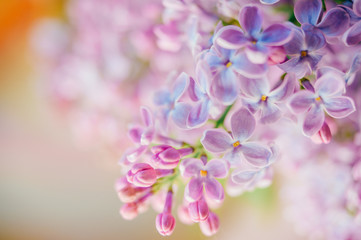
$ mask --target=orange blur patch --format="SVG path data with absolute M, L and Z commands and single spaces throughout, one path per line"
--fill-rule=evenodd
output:
M 262 101 L 266 101 L 268 97 L 266 95 L 262 95 L 261 98 Z
M 240 142 L 238 141 L 234 143 L 233 142 L 233 147 L 236 147 L 240 145 Z
M 207 171 L 204 170 L 200 170 L 200 174 L 202 177 L 206 177 L 207 175 Z
M 315 98 L 316 101 L 320 101 L 321 99 L 321 97 L 319 97 Z

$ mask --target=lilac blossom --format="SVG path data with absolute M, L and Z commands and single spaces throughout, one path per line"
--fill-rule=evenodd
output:
M 199 200 L 189 203 L 188 208 L 189 215 L 193 222 L 201 222 L 207 220 L 207 219 L 209 215 L 209 209 L 207 203 L 204 198 L 201 197 Z
M 146 127 L 136 126 L 132 127 L 128 132 L 129 136 L 132 140 L 134 142 L 141 145 L 149 145 L 152 141 L 155 135 L 154 122 L 153 116 L 149 108 L 145 107 L 141 107 L 141 114 L 143 122 L 145 126 Z
M 272 154 L 270 150 L 262 144 L 255 142 L 248 142 L 248 141 L 255 129 L 256 125 L 256 121 L 253 115 L 246 108 L 242 108 L 234 113 L 231 118 L 231 134 L 222 129 L 211 129 L 204 132 L 201 142 L 205 149 L 213 153 L 226 153 L 225 158 L 233 165 L 237 165 L 241 160 L 241 154 L 245 157 L 246 161 L 255 166 L 262 167 L 267 165 Z
M 296 1 L 294 10 L 295 16 L 299 23 L 301 23 L 303 27 L 307 27 L 312 32 L 319 35 L 318 31 L 320 31 L 327 36 L 333 37 L 338 36 L 345 32 L 348 26 L 350 21 L 350 17 L 344 9 L 337 7 L 333 8 L 326 13 L 321 20 L 322 12 L 322 5 L 321 0 L 300 0 Z
M 352 46 L 358 44 L 361 40 L 361 1 L 359 0 L 354 0 L 353 3 L 353 11 L 345 6 L 344 8 L 349 14 L 353 23 L 354 22 L 356 23 L 348 29 L 344 34 L 342 38 L 343 42 L 348 46 Z
M 356 110 L 353 100 L 349 97 L 341 96 L 344 89 L 344 83 L 343 79 L 333 74 L 325 74 L 316 81 L 314 89 L 301 90 L 292 96 L 289 101 L 289 105 L 292 111 L 297 114 L 306 112 L 302 125 L 303 125 L 303 131 L 306 136 L 311 136 L 319 131 L 324 123 L 325 118 L 324 109 L 332 118 L 342 118 L 346 117 Z
M 204 186 L 206 196 L 211 199 L 215 201 L 219 202 L 223 201 L 224 197 L 224 191 L 222 185 L 214 178 L 225 178 L 228 173 L 228 166 L 226 162 L 222 160 L 218 159 L 214 159 L 205 164 L 201 159 L 190 158 L 182 161 L 180 168 L 182 175 L 187 178 L 191 177 L 191 179 L 187 185 L 185 191 L 185 198 L 190 202 L 198 201 L 202 196 Z
M 291 73 L 286 76 L 281 85 L 271 91 L 268 80 L 263 78 L 261 79 L 244 79 L 242 82 L 241 80 L 243 92 L 245 96 L 242 99 L 245 105 L 253 114 L 259 111 L 260 113 L 260 121 L 263 123 L 272 123 L 280 119 L 282 115 L 281 110 L 279 104 L 286 100 L 294 91 L 296 83 L 295 75 Z
M 223 47 L 229 49 L 239 49 L 245 46 L 245 51 L 248 59 L 255 64 L 261 64 L 267 61 L 269 54 L 269 47 L 277 46 L 281 46 L 288 42 L 291 38 L 292 29 L 282 24 L 274 24 L 268 27 L 261 33 L 263 19 L 260 10 L 254 6 L 245 6 L 240 12 L 238 16 L 238 20 L 243 30 L 241 28 L 232 25 L 223 27 L 217 32 L 216 43 Z
M 281 0 L 261 0 L 259 1 L 263 4 L 265 4 L 269 5 L 274 4 L 280 1 Z
M 187 89 L 189 82 L 189 77 L 186 73 L 181 73 L 175 81 L 172 88 L 171 92 L 164 90 L 159 92 L 155 94 L 154 100 L 156 104 L 160 106 L 165 106 L 162 109 L 162 116 L 165 124 L 170 116 L 176 125 L 182 128 L 186 128 L 186 123 L 191 107 L 190 105 L 184 102 L 180 102 L 179 100 Z
M 206 220 L 207 221 L 200 222 L 200 228 L 204 235 L 205 234 L 207 236 L 211 236 L 215 234 L 218 230 L 220 226 L 219 219 L 217 215 L 215 213 L 211 212 L 210 211 L 209 216 Z
M 159 233 L 164 236 L 168 236 L 171 235 L 174 230 L 175 226 L 175 219 L 171 213 L 172 207 L 173 196 L 173 192 L 172 191 L 168 191 L 163 212 L 157 215 L 156 220 L 156 227 Z
M 278 65 L 281 69 L 288 73 L 294 73 L 298 80 L 306 75 L 311 74 L 318 64 L 322 57 L 322 53 L 319 50 L 325 46 L 326 42 L 324 37 L 321 32 L 313 32 L 307 27 L 301 29 L 294 26 L 293 36 L 291 41 L 284 45 L 286 52 L 290 57 L 290 59 L 283 63 Z
M 263 76 L 266 72 L 267 68 L 266 64 L 254 64 L 250 62 L 244 53 L 236 50 L 232 50 L 226 49 L 216 45 L 213 45 L 209 52 L 206 53 L 204 57 L 208 64 L 211 72 L 212 73 L 211 77 L 212 77 L 210 89 L 210 93 L 217 99 L 221 102 L 226 105 L 232 104 L 235 100 L 237 98 L 239 86 L 238 79 L 238 73 L 246 77 L 258 77 Z

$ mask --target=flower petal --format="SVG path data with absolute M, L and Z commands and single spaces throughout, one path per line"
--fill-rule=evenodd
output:
M 291 28 L 281 24 L 273 24 L 264 30 L 259 41 L 261 41 L 263 45 L 272 46 L 279 46 L 283 45 L 289 41 L 291 39 L 292 35 L 291 36 L 292 31 Z
M 308 23 L 314 25 L 316 25 L 322 9 L 322 4 L 320 0 L 297 0 L 295 4 L 294 13 L 296 18 L 301 24 Z
M 208 119 L 209 113 L 210 103 L 209 99 L 204 99 L 203 101 L 199 101 L 191 110 L 187 120 L 187 126 L 190 128 L 194 128 L 203 125 Z
M 339 97 L 333 97 L 324 101 L 324 104 L 326 112 L 331 116 L 335 118 L 342 118 L 346 117 L 355 111 L 355 105 L 352 99 L 348 97 L 344 97 L 343 96 Z
M 130 128 L 128 132 L 128 135 L 131 140 L 135 143 L 140 143 L 142 134 L 143 132 L 143 128 L 141 127 L 136 126 L 131 128 Z
M 299 28 L 293 25 L 291 25 L 292 27 L 292 38 L 289 42 L 284 45 L 285 50 L 287 54 L 300 54 L 300 51 L 303 49 L 304 45 L 304 32 Z
M 302 27 L 302 29 L 304 32 L 305 39 L 305 43 L 307 47 L 308 48 L 303 50 L 308 50 L 308 52 L 311 52 L 320 49 L 326 45 L 326 40 L 322 31 L 317 28 L 313 26 L 308 24 L 304 24 Z
M 353 3 L 353 9 L 356 14 L 360 16 L 361 16 L 361 0 L 354 0 Z
M 175 102 L 179 100 L 179 99 L 187 89 L 189 82 L 189 77 L 186 73 L 182 72 L 177 78 L 174 83 L 172 90 L 172 100 Z
M 172 100 L 171 101 L 171 96 L 169 92 L 170 91 L 163 90 L 159 90 L 161 91 L 157 91 L 154 95 L 154 99 L 153 100 L 156 105 L 162 105 L 170 103 Z
M 325 100 L 329 97 L 332 96 L 341 94 L 343 92 L 345 85 L 344 79 L 340 76 L 331 72 L 328 72 L 320 77 L 316 82 L 314 88 L 315 88 L 315 92 Z
M 200 178 L 192 178 L 187 185 L 185 189 L 185 193 L 184 194 L 187 201 L 192 202 L 199 200 L 201 198 L 203 190 L 203 180 Z
M 239 22 L 241 26 L 249 35 L 254 36 L 258 34 L 261 30 L 262 26 L 262 17 L 260 12 L 258 8 L 254 6 L 245 6 L 240 12 L 239 17 L 238 15 Z
M 290 73 L 288 74 L 287 74 L 281 85 L 275 89 L 270 93 L 268 97 L 273 100 L 278 101 L 282 101 L 286 99 L 292 94 L 293 94 L 297 81 L 295 75 L 296 74 Z
M 268 94 L 270 90 L 270 88 L 268 80 L 266 78 L 252 79 L 245 78 L 241 78 L 240 80 L 240 84 L 242 92 L 247 95 L 247 96 L 252 97 L 259 99 L 263 94 Z
M 260 123 L 267 124 L 275 122 L 280 119 L 282 115 L 280 109 L 276 104 L 270 102 L 266 102 L 261 111 Z
M 315 105 L 311 107 L 311 108 L 307 113 L 304 120 L 303 125 L 303 131 L 305 135 L 310 137 L 316 133 L 320 130 L 324 122 L 325 117 L 324 114 L 323 109 L 319 106 Z
M 315 102 L 315 95 L 313 92 L 306 90 L 302 90 L 296 93 L 292 96 L 291 97 L 289 101 L 289 105 L 292 111 L 296 114 L 302 113 L 309 109 L 311 106 L 311 104 Z
M 175 104 L 174 109 L 175 110 L 171 111 L 171 116 L 174 122 L 178 127 L 183 128 L 187 128 L 187 120 L 189 115 L 192 108 L 189 104 L 182 102 Z
M 225 154 L 224 157 L 230 165 L 231 167 L 238 166 L 242 163 L 242 159 L 240 154 L 241 150 L 241 148 L 239 147 L 235 147 L 230 151 Z
M 238 84 L 235 72 L 230 68 L 226 68 L 228 69 L 225 69 L 214 77 L 211 87 L 211 92 L 213 96 L 224 104 L 227 105 L 231 104 L 236 100 L 238 93 Z
M 217 202 L 219 202 L 223 201 L 224 197 L 224 191 L 223 187 L 216 179 L 212 178 L 207 178 L 204 183 L 206 196 L 213 200 Z
M 229 25 L 229 26 L 222 27 L 217 33 L 215 37 L 216 40 L 215 40 L 218 45 L 224 48 L 229 49 L 238 49 L 245 45 L 248 41 L 244 35 L 243 31 L 238 27 L 233 25 Z
M 249 163 L 254 166 L 259 167 L 264 167 L 268 165 L 270 157 L 272 156 L 272 152 L 266 147 L 258 143 L 248 142 L 246 143 L 245 143 L 241 146 L 241 150 L 247 161 Z
M 283 63 L 278 65 L 279 67 L 287 73 L 294 73 L 297 79 L 303 78 L 306 75 L 312 72 L 312 70 L 310 66 L 306 60 L 299 57 L 294 57 Z
M 188 91 L 189 96 L 192 101 L 199 101 L 201 98 L 203 94 L 201 90 L 200 89 L 199 85 L 195 82 L 193 78 L 190 78 L 189 84 Z
M 204 167 L 204 166 L 203 162 L 199 159 L 193 158 L 183 159 L 179 167 L 181 174 L 184 177 L 194 177 L 199 176 L 200 172 Z
M 260 170 L 246 170 L 240 169 L 242 170 L 236 170 L 232 173 L 231 177 L 233 182 L 237 183 L 238 184 L 244 184 L 252 181 L 255 177 L 259 171 Z
M 231 137 L 225 130 L 221 129 L 211 129 L 205 131 L 203 136 L 201 140 L 201 142 L 204 148 L 208 151 L 214 153 L 222 153 L 226 151 L 231 148 L 232 148 L 232 145 L 233 141 Z
M 276 3 L 280 1 L 281 0 L 260 0 L 261 3 L 264 4 L 270 5 Z
M 256 64 L 263 64 L 267 62 L 269 53 L 269 48 L 266 46 L 262 45 L 261 41 L 254 45 L 248 45 L 245 49 L 245 51 L 247 58 L 251 63 Z
M 215 178 L 224 178 L 227 176 L 228 172 L 228 167 L 229 169 L 227 162 L 221 159 L 214 159 L 210 161 L 209 161 L 206 166 L 205 168 L 210 176 L 214 177 Z
M 350 46 L 358 44 L 361 40 L 361 21 L 358 21 L 358 22 L 348 29 L 344 34 L 342 39 L 344 43 L 348 46 Z
M 345 32 L 349 25 L 350 19 L 350 18 L 347 12 L 341 8 L 336 7 L 328 11 L 321 21 L 317 26 L 325 35 L 333 37 L 334 36 L 338 36 Z
M 267 71 L 267 64 L 255 64 L 251 62 L 248 59 L 245 53 L 243 52 L 242 52 L 235 55 L 234 56 L 232 60 L 233 65 L 230 67 L 233 69 L 237 72 L 243 76 L 251 78 L 256 78 L 261 77 L 265 75 Z
M 245 108 L 241 108 L 241 109 L 234 113 L 231 118 L 231 126 L 232 134 L 234 139 L 239 141 L 242 142 L 247 139 L 251 136 L 255 129 L 256 123 L 256 121 L 254 117 L 250 112 L 249 110 Z

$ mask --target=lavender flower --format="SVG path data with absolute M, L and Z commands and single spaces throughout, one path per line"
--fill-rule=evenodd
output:
M 231 135 L 222 129 L 214 129 L 206 130 L 201 140 L 202 145 L 210 152 L 215 153 L 226 153 L 225 158 L 233 165 L 239 164 L 241 159 L 240 156 L 241 153 L 245 157 L 246 161 L 255 166 L 260 167 L 267 165 L 272 153 L 268 148 L 257 142 L 249 142 L 247 141 L 251 136 L 255 129 L 256 125 L 256 121 L 253 115 L 247 109 L 243 108 L 233 114 L 231 118 Z

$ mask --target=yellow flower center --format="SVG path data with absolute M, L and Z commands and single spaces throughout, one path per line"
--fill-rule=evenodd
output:
M 255 45 L 255 44 L 258 42 L 254 40 L 252 41 L 250 42 Z
M 319 97 L 315 98 L 316 101 L 320 101 L 321 99 L 321 97 Z
M 234 143 L 233 142 L 233 147 L 236 147 L 240 145 L 240 142 L 238 141 Z
M 268 97 L 266 95 L 262 95 L 261 98 L 262 101 L 266 101 Z
M 206 177 L 207 175 L 207 171 L 204 170 L 200 170 L 200 174 L 202 177 Z
M 304 50 L 302 51 L 301 52 L 301 57 L 306 57 L 308 54 L 308 52 Z
M 229 61 L 226 65 L 227 69 L 228 68 L 232 66 L 232 62 Z

